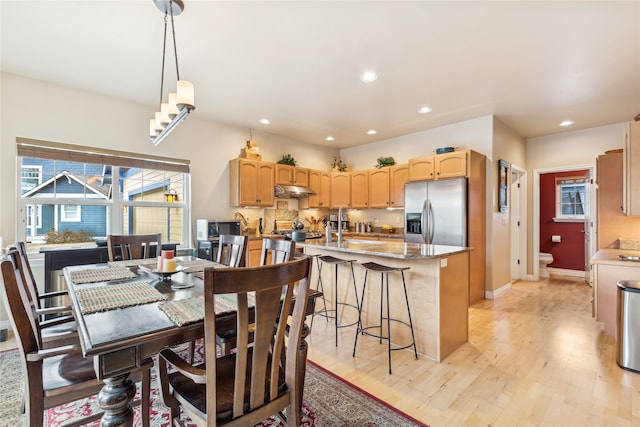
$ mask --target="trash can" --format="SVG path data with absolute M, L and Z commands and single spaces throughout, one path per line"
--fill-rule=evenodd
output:
M 640 281 L 630 280 L 617 281 L 617 351 L 616 362 L 621 368 L 635 372 L 640 374 Z

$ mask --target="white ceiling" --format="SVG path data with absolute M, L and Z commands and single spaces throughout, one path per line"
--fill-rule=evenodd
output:
M 469 2 L 447 1 L 186 1 L 185 10 L 175 21 L 181 77 L 195 83 L 196 117 L 287 136 L 303 142 L 344 148 L 492 114 L 526 138 L 632 120 L 640 111 L 640 1 L 475 1 Z M 149 105 L 149 118 L 158 109 L 163 17 L 151 0 L 123 1 L 1 1 L 1 70 Z M 358 80 L 364 70 L 376 70 L 379 80 L 369 85 Z M 175 71 L 171 58 L 167 70 L 170 89 L 175 87 Z M 434 110 L 424 116 L 415 112 L 422 104 Z M 568 118 L 576 123 L 560 129 L 559 122 Z M 270 125 L 257 124 L 263 116 L 272 120 Z M 368 129 L 377 129 L 377 136 L 366 135 Z M 336 138 L 332 143 L 323 139 L 329 134 Z

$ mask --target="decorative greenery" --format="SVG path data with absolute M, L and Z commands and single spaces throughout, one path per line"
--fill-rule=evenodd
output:
M 64 230 L 59 234 L 53 227 L 47 234 L 47 238 L 46 242 L 49 244 L 60 243 L 70 243 L 89 242 L 94 240 L 91 236 L 90 231 L 82 231 L 74 232 L 68 229 Z
M 395 165 L 396 163 L 393 157 L 379 157 L 377 160 L 377 165 L 375 165 L 376 168 L 380 168 Z
M 333 170 L 336 170 L 340 172 L 343 172 L 347 170 L 347 165 L 340 160 L 336 159 L 338 158 L 334 156 L 334 160 L 331 166 Z
M 285 164 L 293 166 L 295 166 L 298 164 L 297 163 L 294 157 L 289 154 L 284 154 L 280 160 L 276 163 L 283 164 Z

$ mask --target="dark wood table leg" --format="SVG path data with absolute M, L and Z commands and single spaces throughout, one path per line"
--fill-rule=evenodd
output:
M 133 411 L 131 407 L 131 403 L 134 398 L 136 390 L 135 384 L 129 378 L 129 373 L 111 378 L 107 378 L 103 379 L 104 385 L 98 395 L 97 401 L 99 406 L 104 412 L 101 421 L 101 427 L 133 426 Z

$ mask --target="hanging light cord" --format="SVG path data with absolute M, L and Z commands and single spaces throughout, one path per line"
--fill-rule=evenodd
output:
M 168 13 L 165 9 L 164 24 L 163 49 L 162 60 L 161 82 L 160 97 L 160 105 L 163 101 L 163 88 L 165 67 L 166 51 L 167 29 L 168 17 Z M 177 54 L 177 48 L 176 43 L 174 23 L 173 6 L 172 0 L 169 5 L 169 9 L 171 13 L 171 26 L 175 60 L 177 81 L 181 80 L 180 79 L 179 68 Z

